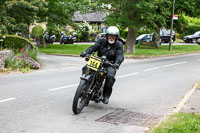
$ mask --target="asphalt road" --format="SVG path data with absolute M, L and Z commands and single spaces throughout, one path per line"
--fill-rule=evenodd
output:
M 3 133 L 130 133 L 128 132 L 140 133 L 148 129 L 148 128 L 152 123 L 156 123 L 161 117 L 170 113 L 174 109 L 196 81 L 200 79 L 200 71 L 199 67 L 200 63 L 200 54 L 195 54 L 191 55 L 177 56 L 152 59 L 135 60 L 126 58 L 117 74 L 113 92 L 108 105 L 101 103 L 96 104 L 92 102 L 79 115 L 74 115 L 72 111 L 72 100 L 78 84 L 80 80 L 81 68 L 85 63 L 84 59 L 77 57 L 56 56 L 48 55 L 40 55 L 40 59 L 42 63 L 42 68 L 39 70 L 24 74 L 0 74 L 0 132 Z

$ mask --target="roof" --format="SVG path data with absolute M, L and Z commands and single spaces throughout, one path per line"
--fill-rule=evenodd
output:
M 74 16 L 72 20 L 76 22 L 81 22 L 85 21 L 90 22 L 103 22 L 106 17 L 106 13 L 102 11 L 98 11 L 89 13 L 85 13 L 83 14 L 79 12 L 81 11 L 76 11 L 74 14 Z

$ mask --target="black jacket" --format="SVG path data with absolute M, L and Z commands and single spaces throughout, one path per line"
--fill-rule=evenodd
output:
M 107 40 L 107 38 L 101 38 L 97 41 L 96 41 L 94 45 L 89 47 L 86 51 L 86 53 L 91 54 L 94 52 L 98 51 L 98 56 L 100 57 L 105 55 L 108 60 L 109 61 L 113 63 L 113 64 L 116 63 L 119 65 L 123 62 L 124 58 L 123 51 L 123 46 L 122 42 L 118 41 L 118 40 L 113 44 L 109 44 Z

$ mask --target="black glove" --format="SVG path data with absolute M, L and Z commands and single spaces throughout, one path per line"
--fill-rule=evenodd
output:
M 85 57 L 87 54 L 85 51 L 80 54 L 81 57 Z
M 114 63 L 113 67 L 116 69 L 120 68 L 119 67 L 119 64 L 115 63 Z

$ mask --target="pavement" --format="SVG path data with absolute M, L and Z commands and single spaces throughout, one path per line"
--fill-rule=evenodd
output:
M 200 114 L 200 103 L 199 105 L 200 99 L 200 83 L 196 88 L 194 92 L 189 98 L 183 107 L 180 111 L 180 112 L 195 113 Z

